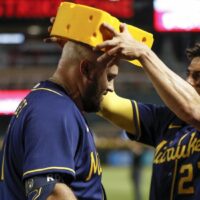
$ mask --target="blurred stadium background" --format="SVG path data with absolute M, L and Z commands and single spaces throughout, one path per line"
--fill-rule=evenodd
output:
M 57 7 L 62 0 L 45 0 L 41 1 L 37 0 L 0 0 L 0 139 L 1 143 L 11 116 L 14 110 L 21 99 L 38 81 L 48 78 L 54 70 L 58 61 L 61 50 L 56 44 L 43 44 L 43 38 L 48 37 L 47 28 L 49 24 L 49 17 L 55 16 Z M 185 70 L 188 63 L 185 56 L 185 48 L 192 46 L 195 42 L 200 41 L 200 4 L 198 0 L 114 0 L 74 0 L 73 2 L 93 6 L 107 11 L 124 22 L 131 24 L 154 34 L 155 41 L 152 48 L 167 65 L 183 77 L 185 77 Z M 120 199 L 133 200 L 139 200 L 138 191 L 140 191 L 142 200 L 148 199 L 151 173 L 151 167 L 153 156 L 153 149 L 139 145 L 135 143 L 130 143 L 123 137 L 123 131 L 100 118 L 94 114 L 88 114 L 87 117 L 90 125 L 94 132 L 102 163 L 103 171 L 103 180 L 109 200 L 116 200 Z M 162 102 L 151 85 L 141 68 L 130 66 L 128 63 L 122 62 L 123 67 L 120 68 L 120 73 L 116 81 L 116 92 L 125 97 L 148 103 L 155 103 L 162 104 Z

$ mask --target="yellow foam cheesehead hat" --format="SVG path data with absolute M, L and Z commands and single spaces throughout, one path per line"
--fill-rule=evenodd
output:
M 50 35 L 52 36 L 56 36 L 65 38 L 77 41 L 82 42 L 91 46 L 94 47 L 98 44 L 102 43 L 105 39 L 100 31 L 101 24 L 105 22 L 110 25 L 116 30 L 119 31 L 120 21 L 116 18 L 112 16 L 108 13 L 99 9 L 93 8 L 88 6 L 72 3 L 66 2 L 62 2 L 59 7 L 57 13 Z M 130 33 L 135 39 L 144 43 L 151 48 L 153 41 L 153 36 L 152 34 L 131 25 L 127 25 L 128 29 Z M 141 66 L 140 62 L 136 60 L 132 61 L 128 61 L 138 66 Z

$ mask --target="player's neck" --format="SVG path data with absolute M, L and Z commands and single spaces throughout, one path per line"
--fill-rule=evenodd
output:
M 70 90 L 67 88 L 69 87 L 67 87 L 63 84 L 61 80 L 60 80 L 55 76 L 53 76 L 48 79 L 48 80 L 54 83 L 55 83 L 61 87 L 69 94 L 70 94 Z
M 69 80 L 68 78 L 68 82 L 64 80 L 63 80 L 59 77 L 54 74 L 53 76 L 49 78 L 50 81 L 55 83 L 62 87 L 70 97 L 75 103 L 80 110 L 82 110 L 82 104 L 80 98 L 80 94 L 78 89 L 74 87 L 75 85 L 74 83 L 70 84 L 74 86 L 72 87 L 70 87 L 70 86 L 69 82 L 68 84 Z

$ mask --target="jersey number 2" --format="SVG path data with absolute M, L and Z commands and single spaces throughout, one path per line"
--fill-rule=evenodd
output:
M 179 171 L 180 174 L 184 176 L 180 178 L 178 185 L 178 193 L 181 194 L 193 194 L 194 192 L 194 187 L 192 186 L 190 186 L 193 179 L 193 168 L 192 164 L 184 164 L 186 165 L 182 165 Z
M 193 168 L 192 164 L 184 164 L 186 165 L 182 165 L 179 171 L 180 174 L 184 176 L 180 178 L 178 185 L 178 194 L 193 194 L 194 192 L 194 186 L 191 186 L 191 185 L 193 178 L 194 174 L 193 173 Z M 200 162 L 198 162 L 197 165 L 198 169 L 200 169 Z

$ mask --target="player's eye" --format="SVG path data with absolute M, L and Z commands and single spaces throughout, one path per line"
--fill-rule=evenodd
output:
M 194 72 L 192 75 L 193 79 L 196 81 L 200 81 L 200 72 Z
M 108 75 L 107 78 L 109 82 L 113 80 L 116 76 L 114 75 Z

